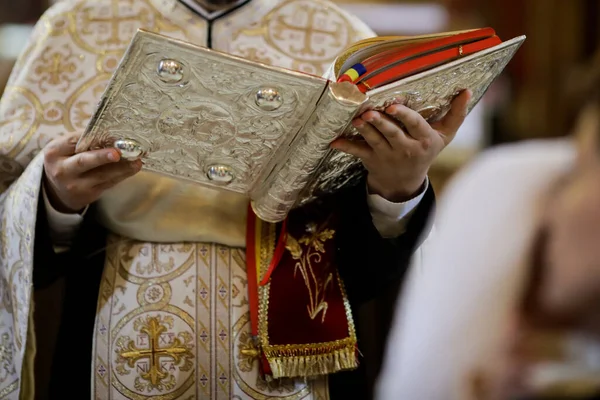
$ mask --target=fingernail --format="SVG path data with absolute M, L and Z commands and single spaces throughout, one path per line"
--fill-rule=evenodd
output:
M 352 122 L 354 127 L 358 128 L 362 128 L 364 126 L 364 122 L 360 119 L 357 119 Z
M 379 117 L 378 114 L 369 114 L 369 116 L 363 117 L 364 120 L 369 123 L 375 122 Z
M 116 154 L 114 154 L 116 153 L 112 151 L 107 154 L 107 157 L 110 162 L 111 161 L 117 161 L 117 159 L 118 159 Z
M 71 137 L 68 142 L 71 145 L 76 145 L 78 142 L 78 137 Z

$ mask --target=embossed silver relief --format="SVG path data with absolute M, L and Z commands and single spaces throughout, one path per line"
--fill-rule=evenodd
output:
M 444 111 L 449 110 L 449 107 L 435 106 L 427 106 L 420 109 L 416 110 L 425 120 L 430 122 L 441 119 L 443 117 Z
M 260 183 L 259 179 L 268 164 L 277 161 L 278 149 L 285 148 L 308 119 L 326 84 L 326 80 L 243 62 L 230 56 L 195 47 L 151 34 L 137 34 L 125 60 L 109 84 L 103 106 L 99 108 L 79 148 L 90 148 L 115 139 L 126 138 L 137 140 L 148 150 L 144 155 L 144 170 L 154 172 L 210 186 L 224 186 L 209 171 L 211 166 L 218 165 L 227 166 L 234 178 L 226 186 L 228 190 L 248 194 L 252 187 Z M 176 84 L 172 84 L 180 70 L 177 65 L 165 63 L 164 60 L 175 60 L 183 66 L 183 79 Z M 156 72 L 160 71 L 173 79 L 160 79 Z M 261 96 L 257 103 L 258 92 Z
M 281 221 L 298 201 L 299 195 L 316 175 L 320 174 L 320 165 L 322 160 L 327 159 L 327 155 L 332 153 L 329 144 L 345 130 L 360 107 L 368 98 L 354 86 L 348 83 L 332 83 L 317 105 L 315 111 L 286 156 L 284 161 L 271 179 L 267 181 L 267 187 L 262 191 L 253 193 L 254 199 L 252 207 L 256 214 L 266 221 L 273 222 Z

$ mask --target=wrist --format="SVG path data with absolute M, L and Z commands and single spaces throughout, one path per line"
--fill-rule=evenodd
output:
M 69 207 L 69 206 L 64 204 L 46 177 L 43 184 L 44 189 L 49 205 L 57 212 L 63 214 L 80 214 L 86 207 L 78 208 L 79 209 Z
M 398 184 L 393 186 L 389 185 L 381 185 L 368 179 L 368 188 L 369 194 L 377 195 L 392 203 L 403 203 L 411 200 L 420 195 L 426 183 L 426 176 L 424 178 L 399 185 Z

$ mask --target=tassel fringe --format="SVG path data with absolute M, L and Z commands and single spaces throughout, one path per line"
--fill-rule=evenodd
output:
M 343 348 L 334 350 L 325 354 L 299 355 L 282 355 L 280 350 L 275 352 L 279 354 L 266 355 L 273 374 L 273 378 L 277 379 L 284 378 L 308 378 L 330 374 L 346 370 L 356 369 L 358 366 L 358 362 L 356 354 L 356 347 L 353 345 Z

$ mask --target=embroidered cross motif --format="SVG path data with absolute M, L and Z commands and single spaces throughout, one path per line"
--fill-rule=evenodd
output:
M 157 316 L 136 320 L 136 328 L 140 333 L 137 343 L 130 339 L 124 343 L 119 340 L 118 361 L 121 367 L 118 371 L 124 372 L 124 364 L 133 369 L 137 367 L 141 379 L 147 383 L 147 389 L 168 390 L 175 386 L 175 380 L 171 372 L 175 371 L 175 366 L 182 364 L 179 368 L 184 371 L 192 367 L 191 360 L 194 356 L 192 352 L 191 338 L 189 334 L 180 334 L 176 338 L 174 333 L 167 332 L 168 328 L 173 326 L 172 319 L 168 317 L 163 318 Z

